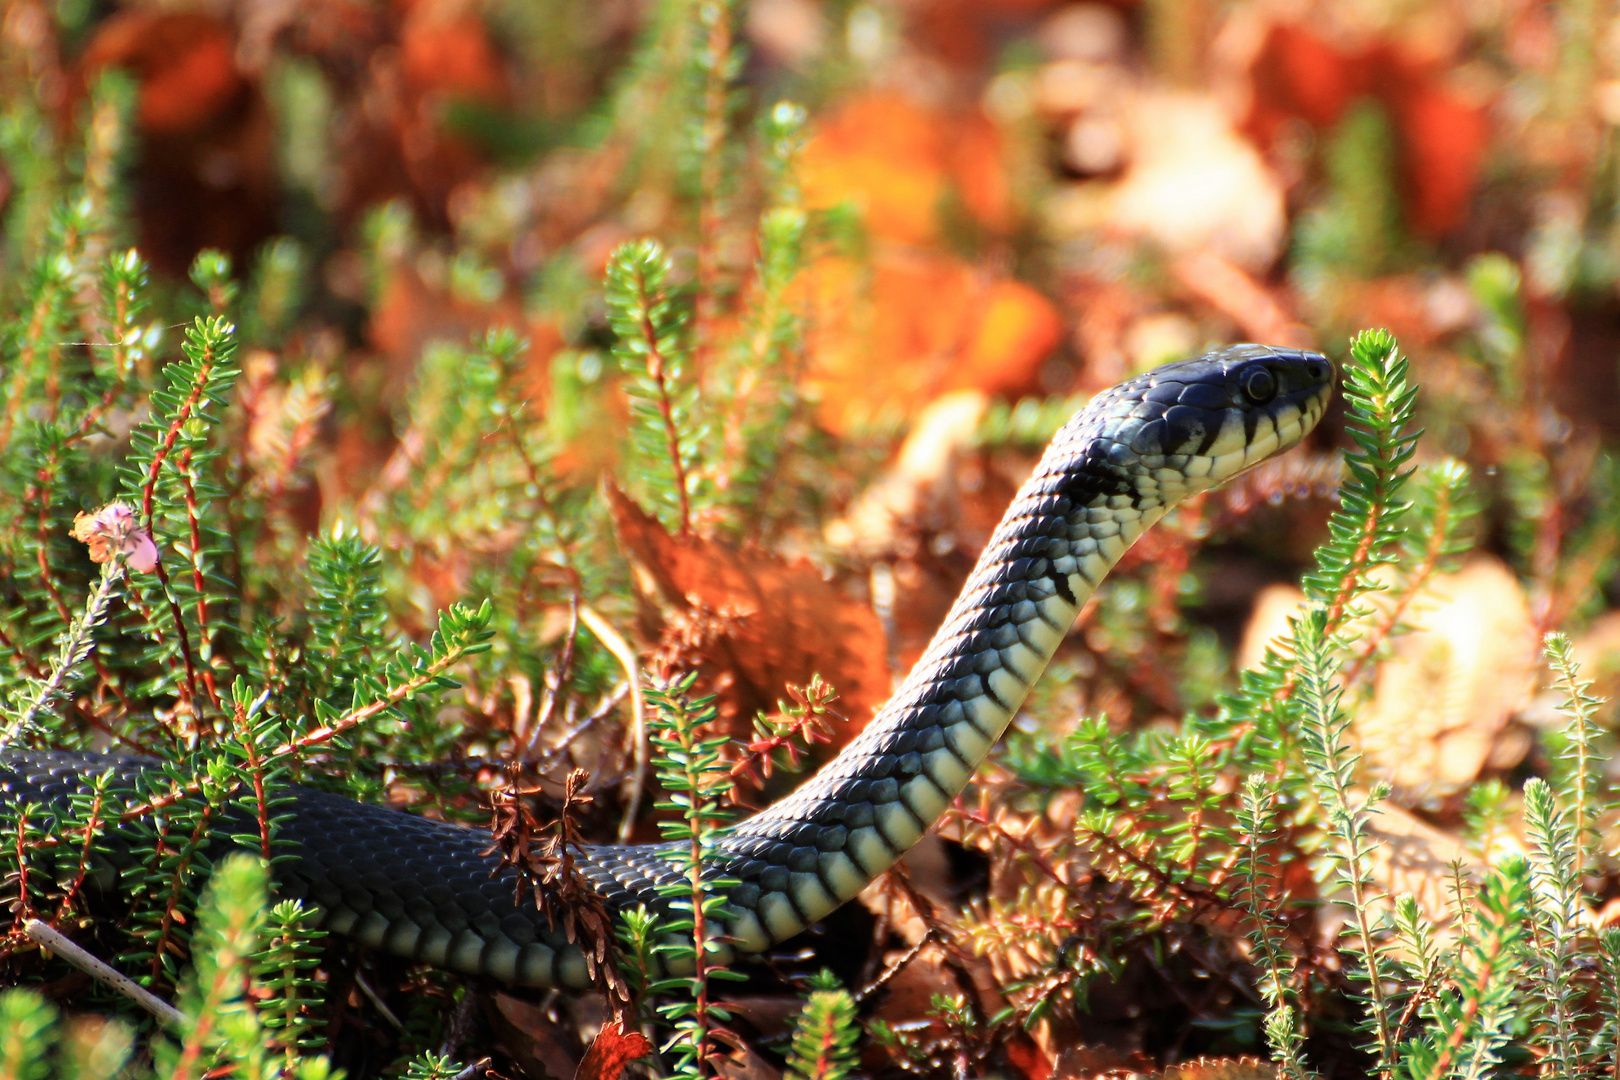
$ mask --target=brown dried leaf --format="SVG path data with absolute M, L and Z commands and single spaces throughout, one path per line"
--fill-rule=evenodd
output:
M 1186 93 L 1155 93 L 1138 96 L 1127 115 L 1131 144 L 1131 164 L 1122 180 L 1101 207 L 1105 218 L 1097 223 L 1152 239 L 1177 252 L 1208 249 L 1238 265 L 1255 270 L 1266 270 L 1279 253 L 1288 231 L 1282 187 L 1257 150 L 1236 131 L 1214 98 Z
M 806 559 L 788 560 L 764 551 L 735 549 L 695 535 L 673 536 L 622 492 L 609 485 L 608 496 L 619 538 L 667 610 L 666 623 L 692 631 L 683 641 L 683 661 L 696 661 L 708 688 L 719 695 L 720 716 L 730 721 L 750 721 L 756 712 L 772 709 L 788 684 L 807 685 L 817 673 L 838 691 L 840 709 L 852 722 L 833 728 L 835 747 L 857 734 L 891 690 L 886 641 L 879 619 L 866 604 L 847 595 Z
M 717 1000 L 716 1004 L 726 1009 L 735 1019 L 745 1024 L 763 1039 L 772 1040 L 790 1035 L 803 1011 L 805 999 L 795 994 L 780 993 L 755 995 L 729 996 Z
M 992 1014 L 1007 1004 L 997 991 L 988 963 L 977 957 L 955 957 L 938 944 L 931 944 L 898 970 L 885 985 L 885 994 L 874 1015 L 892 1025 L 913 1022 L 929 1013 L 934 995 L 956 996 L 971 989 L 976 1004 L 988 1014 Z M 907 954 L 906 950 L 894 950 L 884 956 L 885 967 L 902 962 Z
M 1498 560 L 1478 556 L 1454 574 L 1437 576 L 1410 621 L 1419 628 L 1395 640 L 1393 654 L 1377 671 L 1372 702 L 1358 715 L 1356 730 L 1369 763 L 1399 789 L 1434 797 L 1467 788 L 1490 758 L 1495 743 L 1532 684 L 1537 646 L 1528 601 L 1514 574 Z
M 547 1009 L 508 993 L 496 992 L 486 997 L 484 1013 L 503 1051 L 518 1062 L 524 1074 L 537 1080 L 559 1080 L 574 1075 L 580 1061 L 578 1041 L 566 1023 L 561 1024 L 554 1020 Z
M 919 412 L 893 463 L 855 499 L 845 516 L 828 524 L 824 534 L 833 547 L 852 551 L 864 559 L 875 559 L 892 552 L 901 526 L 915 523 L 930 500 L 955 497 L 955 492 L 946 491 L 961 453 L 971 447 L 974 434 L 989 404 L 987 396 L 975 391 L 955 391 L 940 396 Z
M 1620 696 L 1620 611 L 1611 611 L 1599 616 L 1591 622 L 1584 633 L 1573 642 L 1573 655 L 1580 668 L 1580 676 L 1593 682 L 1593 692 L 1611 701 Z M 1612 708 L 1606 706 L 1599 715 L 1612 715 Z
M 614 1020 L 604 1025 L 591 1045 L 574 1075 L 574 1080 L 617 1080 L 628 1064 L 652 1053 L 653 1045 L 638 1031 L 623 1031 L 618 1021 Z
M 1248 621 L 1235 660 L 1238 667 L 1245 669 L 1257 667 L 1262 661 L 1268 647 L 1275 647 L 1274 642 L 1289 632 L 1289 619 L 1300 615 L 1304 602 L 1304 594 L 1298 587 L 1288 584 L 1272 584 L 1262 588 L 1256 593 Z
M 1376 906 L 1388 908 L 1388 899 L 1408 892 L 1417 899 L 1425 915 L 1444 932 L 1452 923 L 1452 865 L 1461 861 L 1465 878 L 1479 879 L 1481 867 L 1456 837 L 1432 826 L 1391 802 L 1384 802 L 1368 820 L 1368 833 L 1374 844 L 1372 873 L 1381 897 Z
M 1303 348 L 1315 348 L 1314 335 L 1285 306 L 1278 296 L 1238 265 L 1210 251 L 1201 250 L 1188 253 L 1173 263 L 1172 270 L 1181 285 L 1237 323 L 1245 339 Z
M 780 1080 L 783 1074 L 767 1060 L 744 1044 L 728 1055 L 721 1055 L 711 1059 L 716 1074 L 724 1080 Z
M 1414 631 L 1394 639 L 1392 653 L 1376 673 L 1372 698 L 1359 706 L 1349 700 L 1358 745 L 1370 770 L 1394 783 L 1397 799 L 1411 800 L 1465 788 L 1491 760 L 1509 718 L 1529 686 L 1533 674 L 1534 646 L 1527 605 L 1516 579 L 1497 561 L 1479 556 L 1455 574 L 1438 574 L 1408 612 Z M 1368 821 L 1375 857 L 1372 873 L 1383 897 L 1413 893 L 1428 917 L 1443 929 L 1450 921 L 1451 865 L 1462 861 L 1465 875 L 1473 876 L 1478 864 L 1454 835 L 1431 826 L 1392 801 L 1381 804 Z M 1262 591 L 1239 655 L 1250 665 L 1271 638 L 1286 631 L 1287 618 L 1298 613 L 1302 598 L 1292 587 L 1274 586 Z M 1392 598 L 1386 592 L 1373 597 L 1374 621 Z
M 1402 801 L 1443 796 L 1466 788 L 1487 765 L 1508 722 L 1531 688 L 1536 662 L 1536 641 L 1528 601 L 1514 574 L 1498 560 L 1484 556 L 1473 558 L 1456 574 L 1437 574 L 1404 618 L 1414 630 L 1394 638 L 1390 654 L 1377 668 L 1369 702 L 1353 707 L 1356 734 L 1368 767 L 1391 782 Z M 1296 590 L 1278 587 L 1263 591 L 1239 654 L 1247 665 L 1255 662 L 1267 642 L 1286 630 L 1287 617 L 1297 613 L 1301 598 Z M 1378 619 L 1392 599 L 1390 592 L 1374 595 L 1369 622 Z

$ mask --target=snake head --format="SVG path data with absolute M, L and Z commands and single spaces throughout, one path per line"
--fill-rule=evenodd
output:
M 1165 508 L 1187 496 L 1217 486 L 1300 442 L 1321 418 L 1331 394 L 1335 371 L 1332 361 L 1318 353 L 1244 343 L 1220 349 L 1194 359 L 1164 365 L 1102 392 L 1064 427 L 1050 451 L 1077 482 L 1069 494 L 1076 505 L 1096 505 L 1098 499 L 1128 498 L 1138 509 Z

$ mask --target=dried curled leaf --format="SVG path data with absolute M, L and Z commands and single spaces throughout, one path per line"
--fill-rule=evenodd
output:
M 574 855 L 584 841 L 576 820 L 578 812 L 595 800 L 584 789 L 589 775 L 584 769 L 573 769 L 567 776 L 557 820 L 541 826 L 523 797 L 539 793 L 539 787 L 520 787 L 516 770 L 511 773 L 512 784 L 494 792 L 491 825 L 492 843 L 482 854 L 499 856 L 500 868 L 510 867 L 518 870 L 514 882 L 514 905 L 520 906 L 526 885 L 532 892 L 534 905 L 553 928 L 562 927 L 568 940 L 580 947 L 588 973 L 613 1009 L 622 1010 L 631 997 L 627 986 L 610 959 L 615 926 L 602 896 L 577 867 Z
M 680 633 L 680 661 L 701 671 L 708 688 L 718 695 L 720 717 L 734 723 L 772 709 L 788 684 L 808 685 L 817 674 L 838 690 L 842 709 L 852 723 L 834 728 L 834 745 L 841 745 L 861 729 L 890 691 L 886 638 L 878 618 L 866 604 L 846 594 L 806 560 L 788 560 L 765 552 L 735 549 L 695 535 L 673 536 L 624 494 L 610 486 L 608 495 L 619 539 L 667 611 L 664 630 Z
M 1389 654 L 1376 668 L 1370 700 L 1355 706 L 1355 729 L 1367 766 L 1389 780 L 1403 801 L 1442 796 L 1467 787 L 1485 767 L 1513 748 L 1502 740 L 1508 721 L 1531 688 L 1536 660 L 1536 642 L 1527 598 L 1514 575 L 1499 560 L 1477 556 L 1454 574 L 1436 574 L 1403 620 L 1412 630 L 1392 638 Z M 1273 637 L 1285 631 L 1288 617 L 1297 613 L 1300 597 L 1296 590 L 1274 588 L 1263 591 L 1240 654 L 1250 663 Z M 1377 620 L 1394 600 L 1394 591 L 1374 594 L 1372 620 Z
M 1286 238 L 1287 222 L 1282 187 L 1256 149 L 1233 129 L 1214 97 L 1182 93 L 1156 93 L 1139 96 L 1128 114 L 1133 153 L 1130 167 L 1103 207 L 1104 225 L 1154 240 L 1177 252 L 1208 250 L 1240 267 L 1261 270 L 1274 261 Z
M 1354 102 L 1365 95 L 1375 97 L 1389 113 L 1397 130 L 1407 223 L 1421 235 L 1436 236 L 1457 227 L 1466 217 L 1472 193 L 1486 156 L 1489 130 L 1487 106 L 1460 88 L 1443 67 L 1389 40 L 1334 41 L 1300 25 L 1280 22 L 1269 27 L 1248 73 L 1254 90 L 1246 128 L 1266 145 L 1276 140 L 1289 122 L 1301 120 L 1321 130 L 1334 126 Z
M 986 395 L 973 391 L 954 391 L 940 396 L 920 411 L 892 464 L 856 498 L 844 516 L 828 524 L 824 533 L 833 548 L 853 551 L 863 558 L 876 560 L 892 553 L 897 537 L 906 524 L 916 519 L 929 500 L 941 498 L 941 489 L 947 489 L 961 453 L 972 447 L 972 440 L 989 403 Z M 945 497 L 957 498 L 956 491 L 947 491 Z
M 651 1053 L 653 1045 L 638 1031 L 625 1031 L 618 1020 L 613 1020 L 603 1026 L 574 1074 L 574 1080 L 617 1080 L 628 1064 Z

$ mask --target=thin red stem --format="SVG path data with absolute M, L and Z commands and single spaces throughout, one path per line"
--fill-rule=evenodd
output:
M 203 683 L 215 708 L 221 707 L 221 700 L 216 686 L 211 660 L 212 651 L 208 623 L 209 614 L 206 584 L 201 558 L 201 513 L 197 501 L 194 480 L 191 470 L 193 448 L 188 447 L 181 456 L 177 471 L 182 484 L 188 520 L 190 541 L 190 561 L 196 599 L 199 645 L 207 650 L 201 672 Z
M 88 875 L 95 840 L 105 822 L 101 814 L 104 798 L 103 791 L 98 788 L 94 791 L 89 813 L 83 831 L 83 838 L 75 877 L 61 899 L 56 915 L 49 924 L 56 927 L 69 915 Z
M 142 517 L 145 527 L 151 532 L 157 481 L 164 463 L 172 451 L 177 439 L 202 397 L 204 389 L 217 362 L 212 344 L 205 347 L 196 378 L 187 397 L 180 406 L 148 468 L 142 492 Z
M 174 868 L 169 881 L 169 892 L 164 905 L 164 911 L 159 923 L 158 934 L 153 946 L 153 955 L 150 969 L 154 982 L 161 976 L 163 957 L 171 946 L 170 935 L 178 920 L 178 911 L 182 901 L 184 880 L 194 857 L 208 834 L 213 814 L 211 809 L 205 806 L 200 812 L 187 848 Z M 160 840 L 158 851 L 161 857 L 162 844 Z
M 252 726 L 243 707 L 238 702 L 233 702 L 232 720 L 239 744 L 242 746 L 252 780 L 261 853 L 267 864 L 272 858 L 270 812 L 265 783 L 265 770 L 260 757 L 259 748 L 253 737 Z
M 658 409 L 664 425 L 667 446 L 672 468 L 674 484 L 677 490 L 680 515 L 680 534 L 690 534 L 691 517 L 686 472 L 680 449 L 679 435 L 666 376 L 667 362 L 658 346 L 658 335 L 649 315 L 642 318 L 642 335 L 648 349 L 648 373 L 656 385 Z M 647 296 L 646 280 L 643 275 L 638 282 L 642 295 Z

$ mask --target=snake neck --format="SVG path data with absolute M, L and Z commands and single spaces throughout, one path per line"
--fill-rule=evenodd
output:
M 1019 527 L 1049 495 L 1036 478 L 1017 499 L 1032 512 L 1028 517 L 1013 517 L 992 537 L 964 588 L 918 662 L 860 735 L 800 789 L 738 827 L 784 819 L 809 820 L 838 792 L 832 787 L 894 779 L 902 789 L 902 799 L 922 816 L 920 834 L 964 788 L 1021 707 L 1088 599 L 1131 544 L 1166 512 L 1159 506 L 1125 520 L 1113 515 L 1100 521 L 1075 520 L 1067 538 L 1022 535 Z M 1028 551 L 1042 546 L 1048 553 L 1032 557 Z
M 795 793 L 736 826 L 721 844 L 726 872 L 744 881 L 732 904 L 742 914 L 731 932 L 744 948 L 757 949 L 785 939 L 850 899 L 914 845 L 962 791 L 1018 711 L 1088 598 L 1132 542 L 1168 509 L 1168 503 L 1109 494 L 1077 481 L 1074 454 L 1060 445 L 1049 450 L 997 529 L 940 629 L 895 694 L 859 736 Z

